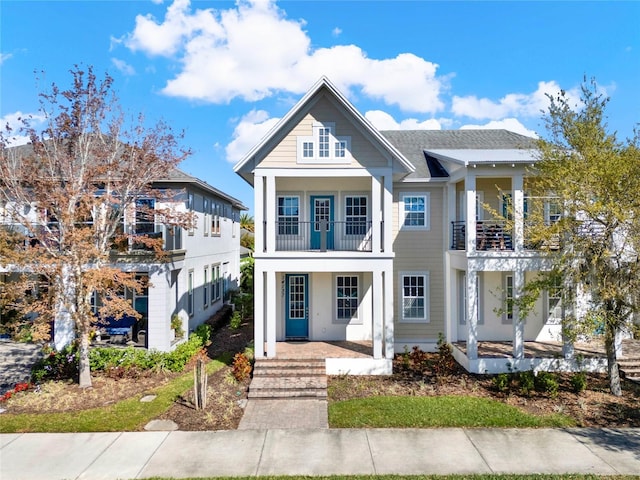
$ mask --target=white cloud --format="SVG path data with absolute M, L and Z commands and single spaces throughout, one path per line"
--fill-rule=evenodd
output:
M 281 119 L 277 118 L 270 118 L 267 112 L 263 110 L 253 110 L 241 118 L 234 130 L 232 136 L 233 140 L 225 147 L 227 161 L 234 163 L 238 161 L 268 133 L 277 123 Z
M 42 114 L 26 114 L 18 111 L 16 112 L 7 114 L 0 118 L 0 128 L 8 146 L 14 146 L 23 145 L 29 142 L 30 138 L 24 132 L 25 125 L 22 121 L 26 119 L 30 127 L 35 128 L 46 120 Z M 7 125 L 10 131 L 7 131 Z
M 332 31 L 332 36 L 337 37 L 341 35 L 342 33 L 342 29 L 338 27 L 335 27 Z
M 11 58 L 12 58 L 13 54 L 9 53 L 0 53 L 0 65 L 4 64 L 3 63 Z
M 134 67 L 130 65 L 125 61 L 120 59 L 114 58 L 111 59 L 113 65 L 123 74 L 127 76 L 132 76 L 136 74 Z
M 461 130 L 482 129 L 505 129 L 510 131 L 516 133 L 534 138 L 539 138 L 536 132 L 525 127 L 520 121 L 515 118 L 506 118 L 498 121 L 491 121 L 483 125 L 478 125 L 468 124 L 460 127 Z
M 516 93 L 508 94 L 496 101 L 490 99 L 473 96 L 462 97 L 454 96 L 452 100 L 452 110 L 455 115 L 464 116 L 476 119 L 500 119 L 512 116 L 534 117 L 547 110 L 549 103 L 547 95 L 556 95 L 562 88 L 554 81 L 549 82 L 538 82 L 538 88 L 533 92 L 528 94 Z M 569 91 L 569 95 L 576 98 L 577 91 Z
M 413 118 L 405 119 L 399 122 L 386 112 L 378 110 L 373 110 L 365 113 L 365 117 L 379 130 L 417 130 L 421 129 L 432 130 L 438 130 L 442 129 L 441 121 L 434 119 L 430 119 L 422 121 Z
M 357 87 L 366 95 L 408 111 L 433 113 L 445 107 L 439 96 L 447 86 L 447 78 L 435 75 L 439 65 L 427 61 L 410 53 L 403 53 L 388 59 L 371 59 L 356 45 L 340 45 L 312 50 L 311 41 L 304 29 L 305 21 L 288 19 L 285 12 L 276 6 L 274 0 L 238 0 L 235 8 L 226 10 L 200 9 L 192 10 L 189 0 L 176 0 L 167 10 L 164 20 L 159 22 L 151 16 L 137 16 L 135 28 L 123 42 L 132 50 L 175 58 L 182 63 L 182 68 L 163 90 L 165 94 L 216 103 L 227 103 L 235 98 L 256 101 L 277 93 L 303 94 L 321 75 L 326 75 L 343 91 L 348 93 Z

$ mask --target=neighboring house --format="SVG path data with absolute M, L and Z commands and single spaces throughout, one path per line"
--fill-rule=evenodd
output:
M 413 131 L 377 131 L 326 78 L 322 78 L 257 146 L 235 166 L 235 171 L 255 187 L 255 356 L 278 357 L 277 341 L 300 339 L 312 341 L 371 341 L 372 358 L 327 359 L 327 373 L 391 373 L 393 355 L 415 346 L 434 351 L 440 336 L 454 345 L 454 356 L 470 371 L 479 373 L 531 368 L 539 364 L 524 358 L 524 341 L 561 340 L 559 290 L 545 293 L 525 322 L 514 321 L 519 315 L 509 298 L 537 271 L 545 268 L 544 259 L 526 240 L 525 220 L 527 209 L 542 208 L 549 222 L 559 213 L 552 199 L 535 192 L 535 181 L 526 181 L 527 168 L 537 161 L 532 138 L 501 130 Z M 479 341 L 512 341 L 512 358 L 488 361 L 478 357 Z M 501 215 L 511 221 L 495 221 Z
M 246 208 L 240 201 L 204 182 L 176 169 L 170 177 L 154 183 L 153 187 L 178 191 L 179 211 L 193 211 L 197 222 L 192 229 L 174 227 L 140 218 L 136 213 L 137 204 L 130 207 L 124 215 L 122 229 L 127 233 L 162 237 L 166 257 L 161 260 L 156 259 L 133 241 L 126 245 L 120 245 L 111 252 L 111 262 L 125 272 L 133 272 L 142 277 L 148 277 L 149 287 L 141 294 L 127 291 L 126 295 L 143 318 L 136 322 L 132 319 L 104 320 L 103 333 L 124 334 L 119 337 L 125 340 L 131 339 L 141 346 L 162 351 L 171 350 L 179 340 L 172 335 L 171 318 L 177 314 L 182 322 L 182 331 L 189 332 L 213 315 L 228 299 L 228 293 L 239 286 L 240 266 L 240 231 L 239 216 Z M 145 207 L 160 208 L 150 199 L 139 199 Z M 11 281 L 11 272 L 0 270 L 3 281 Z M 93 298 L 96 315 L 100 303 L 100 298 Z

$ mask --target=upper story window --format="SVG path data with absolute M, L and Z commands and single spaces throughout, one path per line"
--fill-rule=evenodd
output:
M 347 196 L 345 199 L 345 235 L 364 235 L 368 231 L 367 212 L 367 196 Z
M 429 193 L 423 193 L 417 194 L 411 193 L 401 194 L 399 203 L 401 223 L 401 228 L 414 229 L 421 229 L 426 230 L 430 229 L 429 210 Z
M 279 235 L 299 235 L 299 196 L 279 196 L 277 200 L 278 204 L 277 210 L 278 232 Z
M 298 163 L 349 163 L 351 160 L 350 148 L 351 136 L 336 136 L 335 128 L 335 124 L 332 122 L 319 123 L 317 122 L 312 125 L 312 136 L 297 136 L 297 157 Z

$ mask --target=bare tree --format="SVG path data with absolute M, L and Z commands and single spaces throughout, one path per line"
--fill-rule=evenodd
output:
M 32 292 L 34 281 L 40 285 L 36 294 L 13 300 L 12 307 L 38 325 L 54 324 L 54 344 L 58 350 L 78 338 L 79 348 L 80 387 L 91 387 L 89 360 L 90 335 L 97 316 L 93 313 L 92 296 L 97 294 L 103 299 L 100 315 L 118 318 L 138 315 L 121 293 L 126 289 L 139 291 L 144 287 L 133 274 L 122 272 L 109 259 L 115 245 L 133 242 L 132 233 L 122 230 L 123 220 L 129 214 L 183 226 L 192 220 L 176 208 L 176 199 L 169 198 L 164 190 L 153 188 L 154 181 L 166 178 L 189 153 L 179 146 L 181 135 L 175 135 L 167 124 L 162 122 L 147 128 L 142 116 L 126 122 L 112 88 L 113 80 L 108 74 L 101 80 L 97 79 L 91 67 L 84 70 L 76 66 L 71 70 L 72 84 L 66 91 L 53 84 L 50 90 L 39 94 L 41 114 L 46 118 L 45 128 L 38 132 L 26 118 L 19 132 L 28 135 L 31 143 L 20 147 L 9 147 L 9 139 L 13 133 L 8 126 L 0 135 L 0 199 L 4 208 L 4 228 L 0 232 L 1 263 L 23 287 L 13 291 Z M 162 256 L 162 240 L 149 235 L 136 235 L 135 242 L 145 248 L 156 259 Z M 153 205 L 140 199 L 154 199 Z

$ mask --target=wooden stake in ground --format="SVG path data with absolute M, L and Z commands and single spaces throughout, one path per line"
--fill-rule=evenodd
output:
M 194 367 L 194 405 L 197 410 L 206 408 L 207 394 L 206 396 L 207 388 L 207 375 L 204 361 L 202 359 L 198 359 Z

